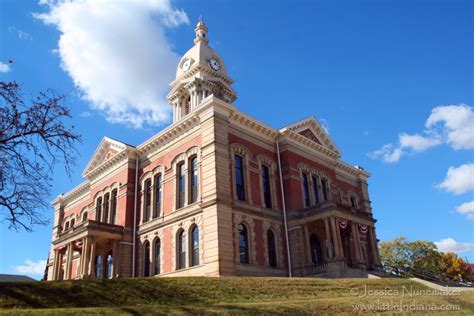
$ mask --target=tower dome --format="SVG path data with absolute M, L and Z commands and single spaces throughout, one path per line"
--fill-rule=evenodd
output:
M 236 93 L 230 86 L 234 81 L 227 76 L 226 68 L 221 57 L 214 49 L 209 46 L 209 40 L 207 36 L 208 29 L 201 17 L 195 28 L 195 33 L 194 46 L 186 52 L 179 62 L 176 73 L 176 78 L 171 84 L 172 89 L 168 95 L 168 99 L 172 106 L 174 111 L 173 120 L 174 122 L 180 119 L 189 113 L 199 105 L 207 96 L 212 95 L 225 101 L 231 103 L 236 100 Z

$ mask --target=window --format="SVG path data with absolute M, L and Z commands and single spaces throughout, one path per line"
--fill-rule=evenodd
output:
M 320 203 L 320 201 L 318 189 L 318 177 L 314 176 L 312 177 L 313 189 L 314 203 Z
M 191 266 L 194 266 L 199 265 L 199 230 L 198 226 L 194 226 L 191 233 L 191 245 L 192 249 L 191 260 Z
M 319 238 L 314 234 L 312 234 L 310 238 L 310 242 L 311 256 L 313 264 L 323 263 L 322 262 L 321 247 L 320 245 Z
M 68 230 L 69 229 L 69 225 L 70 225 L 68 221 L 67 223 L 66 221 L 64 230 Z
M 147 222 L 150 218 L 151 197 L 151 179 L 149 179 L 145 181 L 145 188 L 144 207 L 143 218 L 143 222 Z
M 103 222 L 107 223 L 110 220 L 108 219 L 109 213 L 109 202 L 110 196 L 108 192 L 104 197 L 104 209 Z
M 235 174 L 236 180 L 235 178 L 236 188 L 236 192 L 238 200 L 245 201 L 245 190 L 244 175 L 244 171 L 243 160 L 242 156 L 237 155 L 236 154 L 234 158 L 235 162 Z
M 275 236 L 272 230 L 268 230 L 267 233 L 268 254 L 270 268 L 271 267 L 277 267 L 276 247 L 275 240 Z
M 178 208 L 180 208 L 184 207 L 185 199 L 185 179 L 184 162 L 183 162 L 178 165 L 177 169 L 178 173 L 177 175 L 178 183 Z
M 75 219 L 73 219 L 75 218 L 71 219 L 71 225 L 70 223 L 71 228 L 73 228 L 75 224 Z
M 97 200 L 96 207 L 96 221 L 101 221 L 102 209 L 102 199 L 100 196 Z
M 177 263 L 177 270 L 185 268 L 186 246 L 185 235 L 183 230 L 180 230 L 180 231 L 177 236 Z
M 111 200 L 111 224 L 115 224 L 117 209 L 117 189 L 115 189 L 112 191 Z
M 143 253 L 144 261 L 143 259 L 144 265 L 143 276 L 146 277 L 150 276 L 150 244 L 147 240 L 144 245 L 144 249 Z
M 327 201 L 328 199 L 328 187 L 327 180 L 323 179 L 321 179 L 322 189 L 323 197 L 324 201 Z
M 82 220 L 83 222 L 87 220 L 88 215 L 87 212 L 84 212 L 82 216 Z
M 264 165 L 262 165 L 262 181 L 264 200 L 264 206 L 267 208 L 272 208 L 271 183 L 270 185 L 270 174 L 268 166 Z
M 352 208 L 356 208 L 356 198 L 354 196 L 350 196 L 350 200 L 351 206 Z
M 95 258 L 95 277 L 97 278 L 101 278 L 102 276 L 102 257 L 103 256 L 99 255 Z
M 309 207 L 310 205 L 309 185 L 308 182 L 308 176 L 307 174 L 303 172 L 302 175 L 303 194 L 304 200 L 304 207 Z
M 246 226 L 242 224 L 239 224 L 238 228 L 239 238 L 239 249 L 240 263 L 244 263 L 247 264 L 249 263 L 249 259 L 248 238 L 248 234 Z
M 191 189 L 190 196 L 190 203 L 193 203 L 197 201 L 198 189 L 198 170 L 197 157 L 193 157 L 190 161 L 191 170 L 190 179 L 190 191 Z
M 112 252 L 109 252 L 106 258 L 106 278 L 112 278 L 113 276 L 113 259 Z
M 155 275 L 157 275 L 161 273 L 160 269 L 161 257 L 161 243 L 160 239 L 157 239 L 155 242 L 155 260 L 154 264 L 155 268 Z
M 161 214 L 162 193 L 162 178 L 161 174 L 159 174 L 154 177 L 155 201 L 154 202 L 155 204 L 154 209 L 154 213 L 153 217 L 156 218 L 160 216 Z

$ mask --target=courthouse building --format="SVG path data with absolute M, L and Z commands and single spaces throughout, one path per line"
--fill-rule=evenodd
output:
M 84 182 L 70 191 L 57 197 L 52 203 L 55 211 L 51 248 L 47 268 L 47 280 L 126 277 L 137 276 L 286 276 L 363 277 L 380 265 L 375 229 L 367 181 L 370 174 L 360 167 L 354 167 L 340 160 L 341 152 L 315 118 L 310 117 L 279 129 L 267 125 L 240 111 L 233 104 L 237 97 L 223 60 L 208 44 L 207 26 L 200 20 L 195 29 L 194 45 L 179 62 L 168 99 L 173 111 L 173 123 L 136 147 L 110 138 L 104 137 L 83 172 Z

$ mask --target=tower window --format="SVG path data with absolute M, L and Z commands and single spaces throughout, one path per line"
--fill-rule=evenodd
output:
M 177 238 L 177 254 L 178 258 L 177 263 L 177 269 L 181 269 L 185 268 L 186 247 L 185 235 L 183 230 L 182 230 L 178 233 Z
M 193 203 L 197 201 L 198 191 L 198 170 L 197 157 L 193 157 L 190 161 L 191 170 L 190 177 L 190 203 Z
M 155 201 L 154 202 L 154 212 L 153 217 L 155 218 L 160 216 L 161 209 L 162 191 L 162 178 L 161 174 L 159 174 L 154 177 Z
M 320 203 L 320 201 L 318 189 L 318 178 L 314 176 L 312 178 L 313 188 L 314 202 L 317 203 L 315 204 Z
M 150 216 L 151 200 L 151 179 L 147 179 L 145 183 L 145 190 L 144 205 L 143 218 L 143 222 L 147 222 L 148 221 Z
M 328 199 L 328 187 L 327 180 L 323 179 L 321 179 L 322 190 L 323 196 L 324 201 L 327 201 Z
M 239 224 L 238 228 L 239 238 L 239 251 L 240 263 L 248 264 L 249 262 L 249 251 L 248 238 L 248 234 L 246 226 L 242 224 Z
M 235 161 L 235 175 L 236 179 L 235 180 L 236 188 L 236 192 L 238 200 L 245 201 L 245 191 L 244 174 L 243 157 L 239 155 L 235 155 L 234 159 Z
M 184 207 L 185 199 L 185 180 L 184 161 L 177 166 L 178 175 L 177 173 L 178 187 L 177 189 L 178 193 L 178 199 L 177 203 L 178 208 L 180 208 Z
M 310 205 L 309 185 L 308 180 L 308 176 L 307 174 L 303 172 L 302 175 L 303 196 L 304 200 L 304 207 L 309 207 Z
M 268 166 L 264 165 L 262 165 L 262 181 L 264 200 L 264 206 L 267 208 L 272 208 L 272 200 L 271 191 L 270 178 L 270 174 Z
M 267 234 L 268 253 L 269 263 L 270 267 L 277 267 L 276 247 L 275 240 L 275 236 L 273 231 L 268 229 Z
M 111 224 L 115 224 L 115 221 L 117 209 L 117 189 L 115 189 L 112 191 L 111 200 Z

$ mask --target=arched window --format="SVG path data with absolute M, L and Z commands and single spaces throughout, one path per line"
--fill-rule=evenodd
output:
M 242 224 L 239 224 L 238 228 L 239 236 L 239 249 L 240 263 L 243 263 L 248 264 L 249 262 L 249 251 L 248 238 L 248 234 L 246 226 Z
M 69 221 L 65 223 L 65 225 L 64 230 L 68 230 L 69 228 L 69 224 L 70 226 L 69 222 Z
M 177 187 L 178 195 L 177 208 L 181 208 L 184 207 L 185 199 L 185 179 L 184 162 L 181 162 L 177 167 L 177 177 L 178 183 Z
M 197 201 L 198 191 L 198 170 L 197 157 L 193 156 L 190 160 L 191 171 L 190 172 L 190 203 L 193 203 Z
M 102 276 L 102 257 L 101 255 L 97 255 L 95 259 L 95 277 L 97 278 L 101 278 Z
M 270 181 L 270 172 L 268 166 L 264 165 L 262 165 L 262 182 L 264 201 L 264 206 L 267 208 L 272 208 L 271 184 Z
M 153 217 L 155 218 L 160 217 L 161 213 L 162 193 L 162 178 L 161 174 L 157 174 L 154 178 L 155 199 L 154 204 L 155 202 L 154 208 L 154 212 Z
M 327 180 L 325 179 L 321 179 L 322 191 L 323 196 L 323 200 L 326 201 L 329 199 L 328 196 L 328 187 Z
M 70 223 L 71 228 L 73 228 L 75 224 L 75 218 L 72 218 L 71 221 L 71 225 Z
M 145 181 L 144 195 L 145 193 L 144 200 L 143 220 L 143 222 L 147 222 L 148 221 L 150 216 L 151 200 L 151 179 L 149 179 Z
M 245 201 L 246 197 L 245 196 L 245 187 L 244 170 L 244 166 L 243 157 L 239 155 L 235 155 L 234 157 L 235 165 L 235 174 L 236 180 L 235 178 L 236 191 L 237 199 L 241 201 Z
M 112 252 L 110 252 L 107 254 L 106 261 L 106 278 L 112 278 L 113 276 L 113 259 Z
M 199 265 L 199 230 L 198 226 L 194 226 L 191 232 L 191 266 L 194 266 Z
M 318 189 L 318 177 L 314 176 L 312 176 L 313 190 L 314 203 L 320 203 L 320 201 Z
M 161 273 L 160 269 L 161 257 L 161 243 L 160 239 L 157 239 L 155 242 L 155 258 L 154 262 L 155 270 L 155 275 L 157 275 Z
M 87 215 L 88 217 L 87 211 L 85 211 L 82 216 L 82 220 L 83 222 L 87 220 Z
M 150 244 L 147 240 L 144 244 L 143 249 L 143 263 L 144 265 L 143 276 L 146 277 L 150 276 Z
M 354 196 L 350 196 L 350 200 L 351 206 L 352 208 L 356 208 L 356 198 Z
M 180 230 L 177 236 L 177 270 L 185 268 L 186 247 L 186 244 L 184 230 Z
M 115 224 L 116 219 L 117 207 L 117 189 L 115 189 L 112 191 L 111 200 L 111 224 Z
M 304 172 L 302 172 L 302 179 L 303 193 L 304 203 L 304 207 L 309 207 L 310 205 L 309 185 L 308 180 L 308 175 Z
M 275 236 L 273 231 L 269 229 L 267 232 L 268 253 L 268 255 L 269 263 L 270 267 L 277 267 L 277 256 L 276 251 Z
M 103 222 L 108 223 L 109 221 L 109 205 L 110 195 L 108 192 L 104 197 L 104 208 L 103 206 L 104 211 L 103 218 Z
M 101 221 L 102 211 L 102 197 L 100 197 L 97 199 L 96 206 L 96 221 Z
M 310 245 L 312 262 L 315 264 L 322 263 L 323 261 L 322 259 L 321 248 L 320 244 L 319 239 L 316 234 L 312 234 L 310 238 Z

